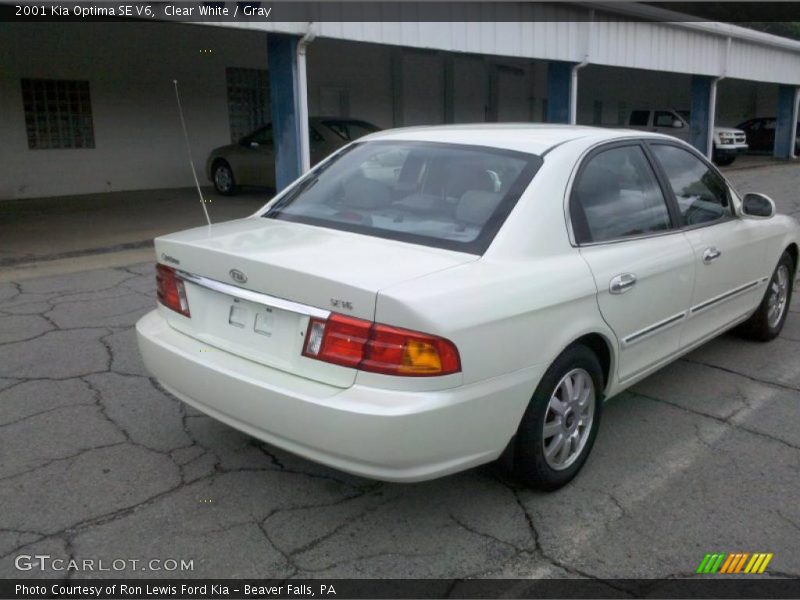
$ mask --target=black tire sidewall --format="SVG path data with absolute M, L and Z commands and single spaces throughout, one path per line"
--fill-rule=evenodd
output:
M 215 190 L 222 195 L 230 195 L 234 193 L 236 188 L 233 172 L 229 164 L 225 161 L 218 161 L 214 166 L 212 172 L 212 180 Z M 230 176 L 231 184 L 230 188 L 226 191 L 219 188 L 216 179 L 216 172 L 222 168 L 227 169 Z
M 767 337 L 772 340 L 779 335 L 788 317 L 792 296 L 794 284 L 795 268 L 794 262 L 791 256 L 788 252 L 784 252 L 774 270 L 769 280 L 766 292 L 758 311 L 763 313 L 763 319 L 764 325 L 767 329 Z M 781 265 L 785 265 L 788 267 L 789 275 L 786 303 L 782 317 L 774 327 L 770 327 L 768 317 L 768 312 L 769 308 L 768 303 L 770 288 L 774 277 Z
M 744 337 L 755 341 L 766 342 L 771 341 L 779 335 L 787 319 L 792 298 L 796 266 L 792 257 L 788 252 L 784 251 L 770 277 L 760 303 L 754 313 L 741 325 L 737 328 L 737 332 Z M 782 318 L 774 327 L 770 327 L 768 317 L 770 288 L 773 279 L 779 267 L 784 264 L 788 266 L 790 280 L 787 293 L 787 303 Z
M 553 363 L 544 374 L 524 414 L 515 440 L 514 469 L 516 476 L 529 486 L 544 490 L 554 490 L 571 481 L 582 467 L 591 451 L 598 432 L 602 413 L 604 384 L 602 368 L 594 352 L 584 345 L 575 345 L 566 349 Z M 588 372 L 593 381 L 595 389 L 595 404 L 592 428 L 586 443 L 579 457 L 569 468 L 562 470 L 554 470 L 547 463 L 544 456 L 543 441 L 543 426 L 550 397 L 563 376 L 573 368 L 581 368 Z

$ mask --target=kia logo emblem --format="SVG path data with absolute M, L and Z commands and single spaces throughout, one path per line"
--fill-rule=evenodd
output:
M 248 279 L 246 275 L 242 271 L 235 269 L 229 271 L 230 277 L 236 282 L 241 284 L 246 283 Z

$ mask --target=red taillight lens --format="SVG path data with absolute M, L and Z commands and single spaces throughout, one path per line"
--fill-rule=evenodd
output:
M 443 338 L 418 332 L 375 323 L 342 315 L 333 314 L 326 320 L 312 318 L 309 323 L 303 351 L 303 356 L 366 371 L 401 376 L 428 376 L 452 374 L 461 371 L 459 354 L 453 343 Z
M 156 269 L 157 295 L 159 301 L 165 306 L 187 317 L 191 317 L 185 287 L 183 280 L 178 277 L 174 269 L 165 265 L 157 264 Z

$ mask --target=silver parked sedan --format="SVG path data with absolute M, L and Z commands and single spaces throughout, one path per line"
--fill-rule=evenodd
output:
M 238 143 L 222 146 L 212 150 L 207 160 L 206 167 L 206 175 L 220 194 L 229 195 L 235 194 L 239 186 L 275 187 L 275 158 L 273 146 L 272 124 L 270 123 L 241 138 Z M 363 120 L 331 117 L 311 117 L 309 121 L 310 153 L 312 165 L 348 143 L 365 135 L 380 130 L 376 126 Z

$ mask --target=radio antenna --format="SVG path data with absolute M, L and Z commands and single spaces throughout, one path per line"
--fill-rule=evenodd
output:
M 188 156 L 189 162 L 196 186 L 198 192 L 205 217 L 209 226 L 212 224 L 206 207 L 206 202 L 203 196 L 195 168 L 193 161 L 189 139 L 179 94 L 178 85 L 178 79 L 173 80 L 176 98 L 181 122 Z

